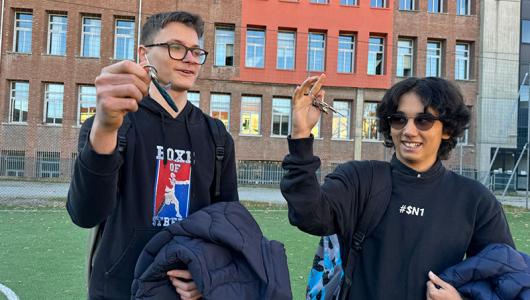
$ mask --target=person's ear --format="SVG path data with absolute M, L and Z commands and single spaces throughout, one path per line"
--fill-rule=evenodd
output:
M 143 47 L 145 46 L 140 45 L 138 48 L 138 61 L 141 65 L 142 63 L 146 64 L 147 63 L 146 58 L 147 52 L 147 48 Z
M 442 140 L 447 140 L 451 138 L 451 134 L 444 129 L 442 133 Z

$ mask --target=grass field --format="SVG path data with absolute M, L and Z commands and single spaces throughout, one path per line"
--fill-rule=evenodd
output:
M 22 299 L 85 299 L 85 260 L 87 231 L 74 226 L 64 210 L 42 208 L 38 210 L 0 209 L 0 283 L 10 288 Z M 318 239 L 302 233 L 288 223 L 286 210 L 251 205 L 250 209 L 267 238 L 278 240 L 284 243 L 287 251 L 294 300 L 303 298 L 307 275 Z M 519 249 L 530 254 L 530 212 L 519 209 L 507 208 L 507 214 L 515 241 Z

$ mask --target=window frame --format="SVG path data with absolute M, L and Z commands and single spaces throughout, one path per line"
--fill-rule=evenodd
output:
M 125 18 L 120 17 L 115 19 L 114 26 L 114 40 L 113 59 L 118 60 L 134 60 L 135 56 L 134 51 L 135 53 L 135 28 L 136 24 L 135 19 Z M 122 57 L 118 57 L 117 53 L 118 49 L 118 42 L 119 38 L 125 40 L 124 45 L 124 50 L 126 54 L 129 49 L 126 49 L 125 45 L 127 45 L 129 41 L 132 47 L 131 48 L 131 56 L 130 58 L 126 55 Z M 118 22 L 125 22 L 132 23 L 132 28 L 122 27 L 118 26 Z M 126 30 L 130 29 L 132 34 L 126 34 L 118 33 L 118 29 Z
M 262 100 L 262 96 L 244 95 L 241 98 L 240 121 L 240 128 L 239 135 L 248 136 L 261 136 L 261 122 Z M 253 111 L 244 111 L 245 100 L 250 100 L 254 102 L 250 104 L 253 105 L 259 110 L 257 112 Z M 250 121 L 249 132 L 244 132 L 243 128 L 244 114 L 249 114 L 248 118 Z M 253 129 L 252 128 L 252 116 L 257 115 L 258 120 L 257 124 L 258 128 L 257 129 L 257 133 L 252 133 Z
M 101 56 L 101 37 L 102 21 L 101 17 L 91 16 L 83 16 L 81 20 L 81 43 L 80 56 L 86 58 L 100 58 Z M 85 44 L 85 36 L 89 36 L 89 41 L 92 41 L 94 37 L 98 37 L 98 51 L 97 56 L 90 56 L 90 55 L 93 51 L 89 50 L 86 56 L 84 52 Z M 85 20 L 98 20 L 99 22 L 99 31 L 96 35 L 96 33 L 89 32 L 85 32 L 85 28 L 88 27 L 96 27 L 95 25 L 87 24 L 85 24 Z M 95 45 L 91 45 L 89 49 L 93 49 L 91 48 Z
M 470 61 L 471 47 L 470 43 L 461 42 L 457 42 L 455 46 L 455 80 L 470 80 Z M 462 61 L 464 62 L 465 70 L 464 78 L 457 77 L 457 75 L 461 72 L 457 72 L 458 68 L 458 67 Z M 463 46 L 466 48 L 463 50 L 458 50 L 458 46 Z M 465 54 L 465 56 L 459 56 L 460 52 Z
M 215 40 L 214 45 L 214 61 L 213 63 L 214 67 L 231 67 L 235 66 L 235 27 L 228 25 L 216 25 L 215 27 L 214 36 Z M 218 64 L 218 51 L 221 45 L 225 48 L 224 54 L 224 64 Z M 232 45 L 232 59 L 231 64 L 227 64 L 229 56 L 226 54 L 229 53 L 228 49 L 228 45 Z M 219 37 L 231 38 L 231 43 L 219 43 Z M 220 32 L 230 32 L 230 34 L 224 34 Z
M 398 50 L 396 60 L 396 77 L 413 77 L 414 75 L 414 40 L 409 38 L 398 38 Z M 406 56 L 410 56 L 410 75 L 405 75 L 405 71 L 404 73 L 405 68 L 403 68 L 401 75 L 399 71 L 399 66 L 400 57 L 404 57 Z M 409 53 L 404 54 L 400 52 L 401 49 L 405 49 L 405 48 L 409 50 Z M 410 43 L 407 46 L 403 46 L 405 47 L 400 46 L 400 42 L 406 42 Z M 404 66 L 404 62 L 402 65 Z
M 385 54 L 385 46 L 386 38 L 382 36 L 372 35 L 369 36 L 368 50 L 367 73 L 369 75 L 373 75 L 378 76 L 385 75 L 385 65 L 386 61 Z M 379 75 L 377 72 L 377 54 L 379 54 L 379 52 L 382 56 L 381 61 L 381 70 Z M 375 66 L 373 66 L 373 73 L 369 72 L 371 71 L 371 62 L 370 57 L 372 56 L 375 55 Z M 381 43 L 380 44 L 376 44 L 372 43 L 372 39 L 381 39 Z M 378 51 L 374 52 L 372 50 L 372 46 L 377 46 L 381 48 Z
M 357 0 L 340 0 L 339 5 L 344 6 L 358 6 L 358 4 Z M 351 4 L 349 3 L 342 3 L 347 1 L 347 2 L 351 2 Z
M 363 115 L 362 119 L 361 136 L 362 141 L 374 142 L 377 141 L 377 142 L 381 141 L 381 132 L 380 134 L 377 127 L 378 125 L 378 119 L 376 115 L 376 113 L 378 102 L 370 101 L 365 101 L 363 104 Z M 366 124 L 370 125 L 368 129 L 372 129 L 372 127 L 375 123 L 375 128 L 377 137 L 375 138 L 370 138 L 371 136 L 371 132 L 369 136 L 370 137 L 365 137 L 365 131 L 364 129 Z M 372 116 L 367 116 L 366 114 L 367 110 L 367 106 L 372 106 L 376 109 L 369 111 L 374 113 L 374 115 Z M 369 122 L 371 123 L 366 123 Z M 370 132 L 372 131 L 367 131 Z
M 308 38 L 307 61 L 307 71 L 318 72 L 325 71 L 326 65 L 326 34 L 322 32 L 308 32 Z M 311 68 L 311 61 L 315 62 L 316 55 L 312 55 L 312 53 L 319 53 L 322 52 L 322 69 Z M 312 42 L 319 43 L 323 44 L 321 48 L 312 47 Z M 323 40 L 311 40 L 315 36 L 321 36 Z
M 30 85 L 29 81 L 10 81 L 9 104 L 9 110 L 8 123 L 15 124 L 27 124 L 28 117 L 29 113 L 29 101 Z M 14 120 L 14 110 L 17 106 L 21 108 L 18 120 Z M 24 84 L 24 87 L 27 87 L 27 90 L 18 90 L 17 92 L 16 85 L 18 84 Z M 19 97 L 24 97 L 24 92 L 27 99 L 16 99 Z M 26 115 L 24 119 L 24 107 L 25 109 Z M 18 93 L 22 93 L 22 95 L 17 96 Z M 17 105 L 20 101 L 21 105 Z
M 355 65 L 356 43 L 356 34 L 348 34 L 342 33 L 344 34 L 339 34 L 338 41 L 337 67 L 337 73 L 344 73 L 348 74 L 355 73 Z M 340 66 L 346 66 L 346 60 L 341 65 L 341 51 L 345 58 L 348 54 L 350 56 L 351 62 L 349 66 L 350 71 L 340 70 Z M 341 48 L 341 44 L 346 44 L 351 46 L 351 48 Z M 351 38 L 351 41 L 341 41 L 341 38 L 347 38 L 345 37 Z
M 210 96 L 210 110 L 209 115 L 214 118 L 221 120 L 224 124 L 228 132 L 230 132 L 229 128 L 230 128 L 231 115 L 230 110 L 231 112 L 231 96 L 230 94 L 222 93 L 211 93 Z M 227 118 L 226 123 L 224 120 L 213 115 L 214 112 L 220 113 L 225 112 L 227 113 Z M 226 105 L 226 107 L 217 106 L 213 105 L 218 103 L 224 105 Z M 219 110 L 214 111 L 213 109 L 218 107 L 222 108 Z M 228 100 L 227 105 L 226 103 L 225 98 L 226 96 Z M 217 96 L 221 97 L 218 99 L 214 99 L 214 97 L 218 97 Z
M 47 47 L 47 55 L 62 56 L 66 56 L 67 48 L 68 21 L 68 15 L 60 14 L 50 13 L 48 19 Z M 63 33 L 64 35 L 63 43 L 60 44 L 62 51 L 57 53 L 53 53 L 53 45 L 52 43 L 54 34 L 58 34 L 61 38 Z M 52 21 L 53 17 L 61 17 L 65 19 L 65 23 L 57 22 Z M 61 28 L 55 30 L 52 28 L 55 23 Z
M 402 11 L 415 11 L 416 9 L 416 1 L 414 0 L 399 0 L 399 10 Z M 411 7 L 409 8 L 405 7 L 408 6 L 407 5 Z
M 351 124 L 352 102 L 351 100 L 346 100 L 338 99 L 333 101 L 333 107 L 343 115 L 336 114 L 338 113 L 333 112 L 332 119 L 332 125 L 331 140 L 351 140 Z M 346 137 L 341 137 L 340 133 L 344 126 L 346 130 Z M 347 106 L 346 109 L 340 107 L 344 102 Z M 335 120 L 338 119 L 338 123 L 337 124 L 338 128 L 335 128 Z M 341 125 L 343 124 L 343 120 L 345 120 L 347 124 Z
M 245 67 L 252 68 L 259 68 L 261 69 L 265 67 L 266 51 L 266 30 L 262 28 L 247 28 L 246 35 L 245 58 Z M 260 48 L 262 49 L 261 65 L 259 64 L 254 65 L 250 65 L 249 55 L 251 48 L 252 50 L 252 59 L 255 61 L 260 61 L 258 53 Z M 255 43 L 249 43 L 249 38 L 258 39 L 262 40 L 263 44 Z M 262 36 L 255 35 L 251 35 L 250 32 L 257 33 L 259 32 Z
M 84 84 L 78 86 L 78 101 L 77 108 L 78 106 L 77 113 L 77 125 L 80 126 L 85 122 L 81 122 L 81 110 L 82 104 L 87 103 L 92 103 L 95 105 L 91 106 L 89 106 L 89 110 L 93 107 L 93 109 L 94 113 L 86 118 L 85 119 L 85 120 L 89 118 L 91 116 L 95 114 L 96 108 L 96 89 L 94 85 L 90 85 Z M 84 87 L 89 88 L 93 88 L 93 94 L 91 93 L 84 93 L 82 92 Z M 93 101 L 88 99 L 84 100 L 83 101 L 82 96 L 93 96 Z M 86 114 L 90 114 L 90 111 L 86 113 Z
M 316 4 L 329 4 L 329 1 L 327 0 L 309 0 L 309 3 Z
M 442 70 L 443 50 L 443 46 L 441 41 L 432 40 L 428 40 L 427 42 L 426 57 L 426 67 L 425 76 L 428 77 L 441 77 L 442 75 Z M 432 75 L 432 70 L 429 74 L 427 66 L 429 66 L 429 58 L 433 58 L 431 57 L 438 58 L 437 67 L 437 71 L 435 75 Z M 439 48 L 433 49 L 429 49 L 429 44 L 437 44 Z M 440 53 L 434 56 L 429 54 L 429 51 L 437 51 Z
M 370 7 L 373 8 L 388 8 L 388 4 L 387 0 L 370 0 Z
M 62 125 L 64 118 L 64 84 L 60 83 L 45 83 L 44 92 L 44 98 L 43 119 L 43 123 L 50 125 Z M 56 105 L 60 105 L 61 109 L 60 114 L 60 118 L 52 117 L 49 118 L 48 115 L 50 104 L 50 102 Z M 62 91 L 61 93 L 53 91 L 53 92 L 48 89 L 53 85 L 62 87 Z M 50 94 L 58 95 L 59 93 L 61 96 L 60 102 L 58 99 L 50 99 Z M 50 122 L 47 120 L 49 119 L 53 120 Z
M 272 105 L 271 116 L 271 137 L 286 137 L 291 134 L 292 110 L 291 99 L 287 97 L 273 97 L 272 100 L 271 107 Z M 288 112 L 287 116 L 288 120 L 287 124 L 288 124 L 287 134 L 283 135 L 281 134 L 282 130 L 283 118 L 287 115 L 283 113 L 276 114 L 274 111 L 276 101 L 282 101 L 282 103 L 288 103 L 289 112 Z M 279 115 L 280 117 L 279 133 L 277 134 L 274 133 L 274 119 L 275 115 Z M 282 108 L 286 109 L 288 105 L 283 105 L 279 107 Z
M 60 177 L 61 173 L 61 165 L 60 152 L 54 151 L 53 152 L 37 151 L 36 163 L 35 176 L 38 178 L 56 178 Z
M 187 91 L 187 101 L 188 101 L 193 105 L 198 108 L 200 108 L 200 92 L 198 91 Z M 190 98 L 195 98 L 195 95 L 199 96 L 196 98 L 198 99 L 192 99 Z M 192 95 L 193 95 L 193 97 L 189 97 Z
M 33 33 L 32 35 L 33 19 L 33 11 L 15 11 L 14 15 L 13 34 L 13 44 L 12 51 L 16 53 L 20 53 L 31 54 L 32 52 L 32 48 L 33 44 L 32 39 Z M 29 32 L 29 43 L 29 47 L 28 51 L 20 51 L 18 48 L 19 42 L 18 33 L 21 32 Z M 29 28 L 25 27 L 18 27 L 18 22 L 25 23 L 31 23 L 31 26 Z M 21 19 L 18 15 L 31 15 L 31 21 Z M 24 34 L 24 42 L 26 39 L 26 34 Z
M 428 13 L 435 13 L 439 14 L 441 13 L 445 13 L 445 9 L 444 4 L 445 0 L 428 0 L 428 4 L 427 9 Z M 434 9 L 435 7 L 434 3 L 438 5 L 438 9 L 436 10 Z
M 472 1 L 470 0 L 457 0 L 456 3 L 456 15 L 459 16 L 470 16 L 471 14 L 471 7 Z M 464 9 L 461 8 L 462 3 L 465 3 L 466 5 L 464 8 Z M 463 10 L 466 10 L 465 11 L 462 15 L 462 10 Z
M 280 30 L 282 31 L 278 31 L 277 40 L 277 52 L 276 65 L 276 69 L 281 70 L 294 70 L 296 67 L 296 43 L 297 35 L 295 31 Z M 284 45 L 280 46 L 280 40 L 285 42 L 289 42 L 289 40 L 280 38 L 280 35 L 292 35 L 292 50 L 289 46 L 284 47 Z M 287 55 L 288 51 L 292 51 L 292 68 L 282 67 L 280 65 L 280 59 L 283 58 L 283 65 L 286 66 L 288 65 L 288 60 Z M 282 49 L 284 56 L 279 56 Z

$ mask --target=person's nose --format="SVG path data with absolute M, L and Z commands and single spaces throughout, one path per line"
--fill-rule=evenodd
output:
M 182 60 L 183 62 L 192 63 L 198 63 L 197 57 L 196 59 L 192 54 L 192 52 L 188 50 L 185 55 L 183 59 Z
M 414 136 L 418 134 L 418 130 L 414 122 L 414 118 L 408 118 L 407 123 L 403 129 L 403 135 L 410 136 Z

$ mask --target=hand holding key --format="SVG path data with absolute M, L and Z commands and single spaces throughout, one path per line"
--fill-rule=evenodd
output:
M 326 77 L 325 73 L 320 75 L 307 78 L 302 84 L 301 86 L 297 87 L 294 93 L 292 102 L 293 104 L 293 124 L 291 136 L 293 139 L 309 137 L 312 129 L 317 123 L 320 117 L 322 111 L 318 105 L 313 105 L 314 101 L 321 101 L 324 99 L 325 91 L 320 89 Z

